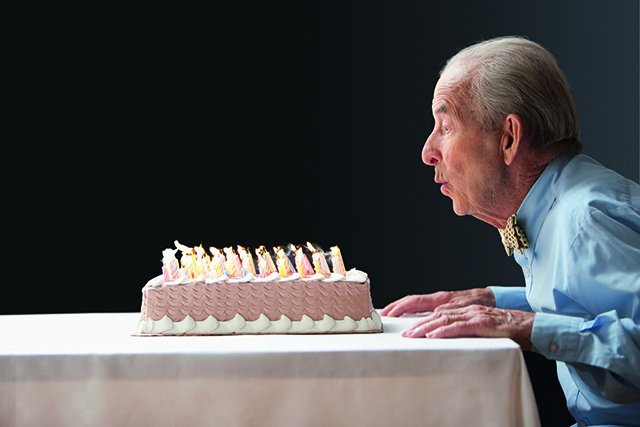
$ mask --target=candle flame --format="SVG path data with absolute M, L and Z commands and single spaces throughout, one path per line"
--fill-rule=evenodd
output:
M 251 252 L 247 250 L 248 249 L 243 247 L 239 245 L 237 247 L 241 259 L 242 265 L 245 271 L 255 276 L 256 274 L 255 266 L 253 258 Z
M 265 246 L 259 246 L 255 251 L 256 255 L 258 258 L 258 265 L 260 273 L 260 277 L 264 278 L 274 273 L 277 273 L 278 271 L 270 254 Z
M 288 277 L 295 273 L 295 269 L 288 258 L 283 248 L 279 246 L 274 247 L 274 251 L 277 257 L 276 263 L 277 263 L 279 275 L 284 278 Z
M 291 243 L 285 246 L 277 246 L 273 247 L 275 259 L 263 244 L 255 249 L 256 263 L 250 249 L 241 245 L 225 247 L 221 250 L 213 246 L 209 247 L 210 256 L 201 244 L 193 247 L 185 246 L 175 239 L 174 244 L 177 249 L 165 249 L 162 253 L 162 272 L 165 282 L 172 282 L 183 276 L 189 279 L 208 278 L 216 278 L 226 275 L 232 278 L 242 278 L 249 274 L 265 278 L 276 273 L 284 279 L 294 274 L 299 274 L 303 278 L 319 275 L 330 277 L 332 271 L 337 274 L 346 275 L 346 271 L 341 252 L 338 246 L 331 247 L 329 252 L 325 253 L 320 247 L 308 241 L 300 246 Z M 333 269 L 330 269 L 326 259 L 330 256 Z M 179 259 L 175 258 L 178 252 L 182 253 Z
M 187 254 L 190 255 L 193 251 L 193 249 L 180 243 L 177 239 L 176 241 L 175 239 L 174 244 L 178 250 L 180 250 L 183 254 Z
M 226 260 L 225 267 L 229 274 L 229 277 L 235 278 L 239 278 L 244 276 L 244 272 L 242 266 L 239 256 L 234 251 L 233 247 L 226 247 L 223 249 L 226 255 Z

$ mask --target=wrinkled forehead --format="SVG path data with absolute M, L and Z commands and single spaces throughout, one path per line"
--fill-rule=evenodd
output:
M 464 72 L 460 67 L 448 68 L 444 70 L 435 86 L 432 103 L 432 109 L 434 114 L 442 112 L 452 113 L 460 119 L 464 116 L 463 112 L 467 109 L 468 101 L 468 90 L 464 81 L 468 81 Z

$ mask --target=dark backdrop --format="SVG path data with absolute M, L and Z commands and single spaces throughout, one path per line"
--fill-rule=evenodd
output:
M 496 230 L 474 219 L 456 217 L 433 181 L 433 171 L 421 163 L 419 151 L 433 124 L 430 109 L 432 91 L 443 62 L 460 48 L 479 40 L 506 34 L 523 35 L 546 46 L 557 58 L 572 87 L 581 114 L 584 151 L 636 181 L 638 177 L 638 7 L 637 1 L 275 1 L 194 2 L 170 8 L 151 2 L 146 7 L 103 9 L 92 4 L 80 9 L 66 9 L 54 4 L 19 10 L 10 39 L 13 71 L 8 86 L 11 132 L 3 150 L 5 231 L 4 284 L 17 298 L 0 298 L 0 314 L 138 311 L 141 285 L 160 272 L 161 251 L 176 239 L 188 245 L 270 245 L 311 240 L 325 246 L 340 244 L 348 268 L 355 266 L 371 274 L 373 302 L 378 308 L 405 294 L 492 284 L 523 284 L 517 265 L 504 255 Z M 569 424 L 551 363 L 528 353 L 527 359 L 545 425 Z

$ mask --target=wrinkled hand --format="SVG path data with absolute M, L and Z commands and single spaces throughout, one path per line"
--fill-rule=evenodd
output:
M 531 332 L 535 313 L 516 310 L 508 310 L 478 305 L 471 305 L 466 307 L 454 308 L 440 308 L 403 333 L 403 337 L 418 338 L 488 337 L 497 338 L 511 338 L 525 350 L 529 350 L 531 346 Z
M 487 288 L 478 288 L 469 290 L 455 291 L 442 291 L 430 294 L 420 295 L 413 295 L 407 296 L 388 305 L 380 312 L 382 316 L 398 317 L 404 314 L 408 314 L 433 311 L 437 309 L 445 309 L 461 307 L 477 304 L 491 307 L 495 306 L 495 297 L 492 291 Z

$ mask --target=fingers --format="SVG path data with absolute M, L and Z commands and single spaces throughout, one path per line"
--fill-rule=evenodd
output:
M 415 313 L 423 311 L 429 311 L 432 304 L 429 303 L 429 295 L 411 295 L 405 297 L 390 304 L 381 311 L 381 315 L 385 316 L 396 317 L 409 313 Z
M 468 336 L 478 336 L 480 326 L 488 322 L 482 322 L 482 318 L 490 315 L 485 307 L 475 305 L 470 306 L 447 308 L 438 308 L 423 320 L 401 334 L 402 336 L 410 338 L 442 338 Z M 489 334 L 489 331 L 484 331 L 484 334 Z
M 448 314 L 433 314 L 429 316 L 424 320 L 418 323 L 406 331 L 402 332 L 402 336 L 410 338 L 418 338 L 427 337 L 443 328 L 447 327 L 453 324 L 460 324 L 468 321 L 468 316 L 464 315 L 450 313 Z
M 411 299 L 413 299 L 417 296 L 411 295 L 400 299 L 391 303 L 381 310 L 380 314 L 383 316 L 389 316 L 394 317 L 398 316 L 402 314 L 411 307 L 412 303 L 411 304 Z
M 516 310 L 507 310 L 479 305 L 472 305 L 458 308 L 440 308 L 406 331 L 401 336 L 412 338 L 443 338 L 462 337 L 511 338 L 525 350 L 531 349 L 531 333 L 536 313 Z
M 467 322 L 454 322 L 454 323 L 446 325 L 425 334 L 425 338 L 444 338 L 467 337 L 473 337 L 477 336 L 475 331 L 472 327 L 472 325 Z
M 396 317 L 406 314 L 432 311 L 440 305 L 449 302 L 451 294 L 451 292 L 444 292 L 440 291 L 432 294 L 416 295 L 407 296 L 389 304 L 381 311 L 381 315 L 385 316 Z
M 470 305 L 464 302 L 451 302 L 438 306 L 432 311 L 436 312 L 440 312 L 467 307 Z

